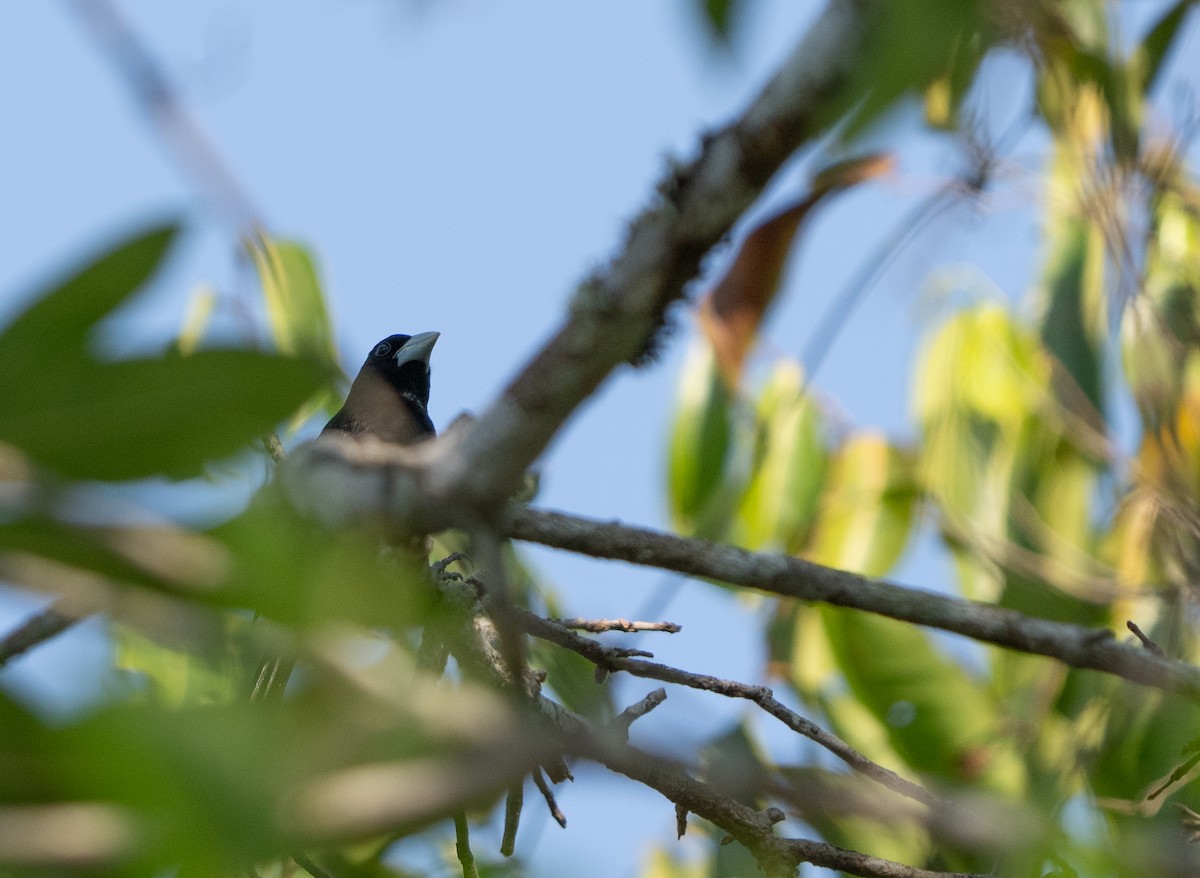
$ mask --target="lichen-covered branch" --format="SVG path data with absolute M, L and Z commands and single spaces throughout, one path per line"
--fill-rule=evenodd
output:
M 858 54 L 875 0 L 833 0 L 742 116 L 703 138 L 696 158 L 670 166 L 651 203 L 632 222 L 616 256 L 579 285 L 564 320 L 478 419 L 460 424 L 413 455 L 398 455 L 383 447 L 365 451 L 334 442 L 319 454 L 292 455 L 287 462 L 289 494 L 302 506 L 331 518 L 330 487 L 341 518 L 384 515 L 413 530 L 434 531 L 486 519 L 520 488 L 526 472 L 573 413 L 619 365 L 642 360 L 663 323 L 668 306 L 683 296 L 686 285 L 699 275 L 702 259 L 726 237 L 782 165 L 822 130 L 831 97 L 845 88 L 860 61 Z M 342 476 L 353 476 L 353 488 L 338 483 Z

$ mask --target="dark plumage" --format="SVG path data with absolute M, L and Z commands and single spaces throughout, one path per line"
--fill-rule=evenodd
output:
M 370 436 L 384 441 L 402 444 L 412 444 L 435 435 L 435 429 L 427 411 L 430 389 L 430 353 L 439 336 L 435 331 L 411 336 L 400 334 L 390 336 L 376 345 L 354 380 L 342 409 L 328 422 L 321 434 L 339 432 L 355 436 Z

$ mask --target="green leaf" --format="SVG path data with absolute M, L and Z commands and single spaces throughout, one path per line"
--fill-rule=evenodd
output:
M 852 437 L 834 454 L 810 553 L 811 559 L 820 563 L 869 575 L 881 575 L 891 568 L 900 557 L 912 528 L 917 497 L 912 462 L 906 454 L 891 446 L 881 436 L 865 433 Z
M 141 289 L 161 266 L 179 232 L 179 225 L 173 223 L 157 226 L 124 240 L 97 256 L 93 257 L 64 280 L 35 296 L 35 301 L 15 318 L 0 334 L 0 372 L 9 386 L 31 380 L 48 358 L 63 359 L 79 357 L 86 348 L 87 338 L 93 327 Z
M 906 623 L 840 608 L 820 607 L 841 670 L 854 695 L 887 730 L 891 746 L 914 769 L 947 779 L 1012 793 L 1023 791 L 1026 783 L 1023 765 L 1000 726 L 999 716 L 982 683 L 974 682 L 960 665 L 939 653 L 925 631 Z
M 762 427 L 762 449 L 747 490 L 738 509 L 738 542 L 747 548 L 778 547 L 790 552 L 798 552 L 805 544 L 818 508 L 829 459 L 822 416 L 819 408 L 803 385 L 803 377 L 798 367 L 790 362 L 780 362 L 759 399 L 759 416 Z
M 107 480 L 133 479 L 160 474 L 178 478 L 200 474 L 206 462 L 230 456 L 280 423 L 327 381 L 324 369 L 309 361 L 253 351 L 204 351 L 188 357 L 171 356 L 111 363 L 91 363 L 70 357 L 47 357 L 36 377 L 10 389 L 0 417 L 0 439 L 22 449 L 32 460 L 70 478 Z
M 235 647 L 236 641 L 232 629 L 222 644 L 225 649 L 206 655 L 165 645 L 127 626 L 113 626 L 115 649 L 113 663 L 115 668 L 138 675 L 149 682 L 155 703 L 171 708 L 212 704 L 230 704 L 250 692 L 249 665 Z M 225 620 L 227 628 L 242 628 L 250 621 L 230 614 Z
M 209 533 L 227 549 L 233 561 L 228 587 L 211 596 L 226 606 L 248 608 L 277 621 L 308 628 L 346 622 L 369 628 L 400 629 L 427 622 L 440 607 L 435 591 L 428 587 L 426 559 L 421 553 L 379 552 L 379 535 L 366 529 L 331 531 L 298 515 L 287 502 L 270 490 L 262 492 L 246 512 Z
M 1032 410 L 1041 405 L 1050 374 L 1036 340 L 1002 307 L 989 303 L 961 311 L 945 323 L 925 345 L 914 382 L 914 406 L 918 420 L 927 427 L 941 417 L 956 413 L 972 413 L 1010 432 L 1018 431 Z
M 668 498 L 674 528 L 685 533 L 696 533 L 711 517 L 709 511 L 722 488 L 733 439 L 732 402 L 731 395 L 717 368 L 711 346 L 698 340 L 689 350 L 681 376 L 678 407 L 671 429 L 668 452 Z
M 301 243 L 262 235 L 252 244 L 251 253 L 261 282 L 274 341 L 280 351 L 286 354 L 315 356 L 330 362 L 337 361 L 331 324 L 325 298 L 311 251 Z
M 1181 24 L 1196 0 L 1178 0 L 1163 15 L 1150 30 L 1134 52 L 1133 60 L 1137 67 L 1142 85 L 1142 94 L 1147 95 L 1153 90 L 1166 58 L 1173 47 Z
M 616 714 L 610 688 L 597 680 L 596 666 L 575 653 L 544 641 L 533 639 L 530 645 L 531 665 L 547 672 L 547 685 L 551 687 L 556 698 L 567 708 L 590 719 L 606 722 Z
M 1103 237 L 1099 229 L 1086 219 L 1061 217 L 1052 228 L 1051 251 L 1044 283 L 1045 310 L 1041 325 L 1042 342 L 1061 367 L 1055 374 L 1054 387 L 1063 406 L 1085 418 L 1088 423 L 1097 424 L 1102 419 L 1105 408 L 1101 358 L 1106 304 L 1103 283 L 1105 253 Z
M 109 580 L 126 584 L 182 590 L 206 589 L 218 584 L 228 571 L 228 559 L 222 547 L 207 538 L 184 530 L 162 525 L 130 526 L 79 526 L 48 519 L 33 518 L 0 524 L 0 553 L 17 553 L 50 561 L 71 568 L 93 572 Z
M 901 818 L 889 821 L 859 813 L 858 803 L 878 801 L 881 794 L 874 782 L 854 773 L 836 772 L 810 765 L 784 767 L 782 772 L 792 790 L 790 797 L 798 806 L 799 814 L 805 822 L 818 830 L 822 839 L 830 844 L 902 863 L 925 863 L 932 852 L 928 835 L 917 822 Z M 832 802 L 839 803 L 839 807 L 829 807 Z
M 203 286 L 193 294 L 182 323 L 176 345 L 179 352 L 185 355 L 191 354 L 199 350 L 205 333 L 215 311 L 217 303 L 217 292 L 209 286 Z
M 710 28 L 712 35 L 722 44 L 728 46 L 732 35 L 732 31 L 745 7 L 743 0 L 695 0 Z
M 956 108 L 953 104 L 964 95 L 985 52 L 995 36 L 989 24 L 986 5 L 976 0 L 906 0 L 902 3 L 880 3 L 876 7 L 860 58 L 865 59 L 856 69 L 848 85 L 832 102 L 834 109 L 851 114 L 843 136 L 848 139 L 858 134 L 894 106 L 903 95 L 920 93 L 941 76 L 947 97 L 944 116 L 948 118 Z

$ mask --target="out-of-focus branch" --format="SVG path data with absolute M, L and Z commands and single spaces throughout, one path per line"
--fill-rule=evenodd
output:
M 185 108 L 166 74 L 110 0 L 68 0 L 81 22 L 124 80 L 136 104 L 152 123 L 172 155 L 193 179 L 200 194 L 233 225 L 239 237 L 248 238 L 263 226 L 258 214 L 244 188 Z
M 61 601 L 39 611 L 27 619 L 0 639 L 0 669 L 11 660 L 57 635 L 78 621 L 78 617 L 70 614 L 61 608 Z
M 565 320 L 476 421 L 462 424 L 414 455 L 396 455 L 387 449 L 357 450 L 344 443 L 330 443 L 317 454 L 292 454 L 287 463 L 289 493 L 300 506 L 328 516 L 328 496 L 332 487 L 344 517 L 383 515 L 414 529 L 434 531 L 487 519 L 520 489 L 526 472 L 577 407 L 622 363 L 641 361 L 663 323 L 668 305 L 682 297 L 686 285 L 699 274 L 702 258 L 718 245 L 789 157 L 821 131 L 830 98 L 844 88 L 860 62 L 858 55 L 875 0 L 833 0 L 742 116 L 703 139 L 696 159 L 672 165 L 659 183 L 654 201 L 630 224 L 624 244 L 611 261 L 583 282 L 573 297 Z M 353 487 L 337 488 L 338 479 L 351 479 Z
M 619 560 L 714 579 L 775 594 L 856 609 L 951 632 L 1018 651 L 1054 658 L 1073 667 L 1102 671 L 1143 685 L 1180 693 L 1200 702 L 1200 667 L 1158 656 L 1146 649 L 1116 642 L 1111 631 L 1029 617 L 1013 610 L 892 584 L 780 554 L 756 553 L 695 538 L 684 538 L 611 522 L 602 522 L 559 513 L 513 506 L 502 523 L 507 534 L 514 538 L 597 557 Z

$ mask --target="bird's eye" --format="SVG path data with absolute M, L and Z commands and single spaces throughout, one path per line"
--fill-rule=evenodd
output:
M 381 342 L 373 351 L 373 356 L 378 357 L 386 357 L 391 351 L 391 347 L 389 343 L 385 342 Z

